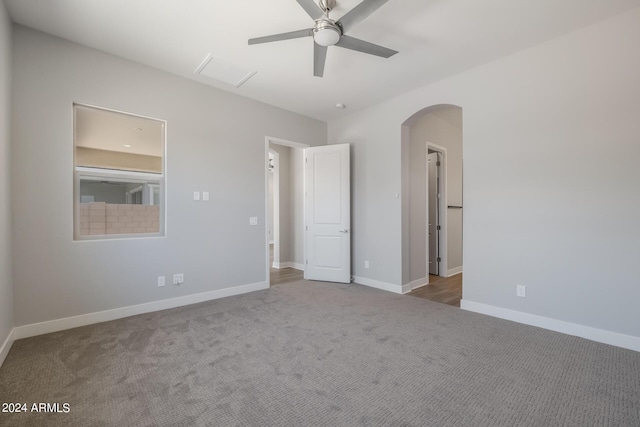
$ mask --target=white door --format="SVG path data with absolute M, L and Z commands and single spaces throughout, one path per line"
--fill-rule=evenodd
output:
M 312 280 L 350 283 L 350 245 L 351 241 L 350 218 L 350 174 L 349 143 L 333 145 L 305 148 L 305 176 L 306 254 L 305 279 Z

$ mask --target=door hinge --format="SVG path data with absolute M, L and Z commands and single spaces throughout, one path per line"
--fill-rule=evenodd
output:
M 305 163 L 308 163 L 308 158 L 305 157 Z
M 436 163 L 436 166 L 440 166 L 441 164 L 440 160 L 439 162 L 438 160 Z
M 305 231 L 308 231 L 308 226 L 305 226 Z
M 305 264 L 308 264 L 308 260 L 305 260 Z
M 437 227 L 436 225 L 436 230 L 440 231 L 441 230 L 441 226 L 439 224 Z
M 437 257 L 436 261 L 439 262 L 441 262 L 441 258 L 439 257 Z

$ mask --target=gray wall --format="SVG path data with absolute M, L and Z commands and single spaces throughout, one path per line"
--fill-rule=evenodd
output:
M 18 26 L 14 33 L 14 69 L 13 207 L 15 214 L 14 274 L 16 326 L 241 285 L 266 282 L 264 141 L 266 135 L 313 145 L 326 144 L 326 123 L 315 120 L 162 72 L 94 50 Z M 73 134 L 71 105 L 74 101 L 167 120 L 167 237 L 73 242 L 72 208 Z M 185 284 L 157 288 L 157 276 L 184 272 Z M 211 202 L 193 201 L 193 191 L 210 191 Z M 249 226 L 249 216 L 259 216 L 259 226 Z
M 14 326 L 14 304 L 12 271 L 11 228 L 10 183 L 11 177 L 10 144 L 11 132 L 10 128 L 11 116 L 11 80 L 12 68 L 11 23 L 3 2 L 0 2 L 0 348 L 5 341 Z
M 409 246 L 410 281 L 418 280 L 426 277 L 427 273 L 426 252 L 426 167 L 427 141 L 447 149 L 447 199 L 445 203 L 462 207 L 462 109 L 455 107 L 445 107 L 428 112 L 411 124 L 410 128 L 409 185 L 410 190 L 409 211 Z M 462 267 L 462 212 L 458 209 L 447 209 L 447 246 L 448 270 Z M 441 271 L 439 275 L 446 276 L 448 271 Z
M 640 56 L 636 41 L 640 39 L 640 9 L 635 9 L 597 24 L 411 92 L 329 124 L 329 142 L 353 142 L 354 248 L 354 275 L 399 286 L 402 282 L 402 244 L 404 191 L 401 200 L 394 196 L 405 188 L 401 151 L 402 125 L 412 115 L 431 105 L 449 104 L 463 107 L 464 156 L 464 300 L 639 337 L 640 327 L 637 304 L 640 299 L 640 288 L 635 264 L 640 253 L 640 201 L 638 160 L 640 156 L 640 84 Z M 518 284 L 527 286 L 527 298 L 516 298 Z M 360 260 L 371 259 L 371 268 L 365 271 Z

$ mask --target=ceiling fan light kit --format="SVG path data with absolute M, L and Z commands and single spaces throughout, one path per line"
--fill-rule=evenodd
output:
M 313 36 L 315 43 L 316 43 L 322 46 L 332 46 L 339 42 L 342 35 L 341 29 L 334 23 L 328 20 L 318 20 L 313 30 Z
M 321 77 L 323 76 L 327 50 L 328 46 L 336 46 L 385 58 L 395 55 L 397 51 L 349 36 L 345 34 L 354 25 L 361 22 L 389 0 L 364 0 L 337 21 L 329 19 L 329 13 L 336 5 L 336 0 L 319 0 L 318 5 L 312 0 L 295 0 L 315 22 L 314 28 L 294 31 L 256 38 L 247 40 L 249 45 L 265 43 L 312 36 L 314 41 L 314 76 Z

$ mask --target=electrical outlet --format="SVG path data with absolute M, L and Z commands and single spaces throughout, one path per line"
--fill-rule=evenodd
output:
M 165 276 L 159 276 L 157 282 L 158 287 L 164 287 L 165 285 Z
M 184 274 L 182 273 L 178 274 L 174 274 L 173 277 L 173 283 L 174 285 L 178 285 L 184 283 Z
M 255 226 L 258 225 L 258 218 L 256 217 L 250 217 L 249 220 L 249 222 L 251 226 Z
M 526 296 L 526 286 L 522 285 L 518 285 L 517 288 L 517 296 L 520 297 L 525 298 Z
M 368 270 L 369 266 L 369 262 L 370 261 L 366 260 L 364 262 L 364 268 L 367 268 Z

